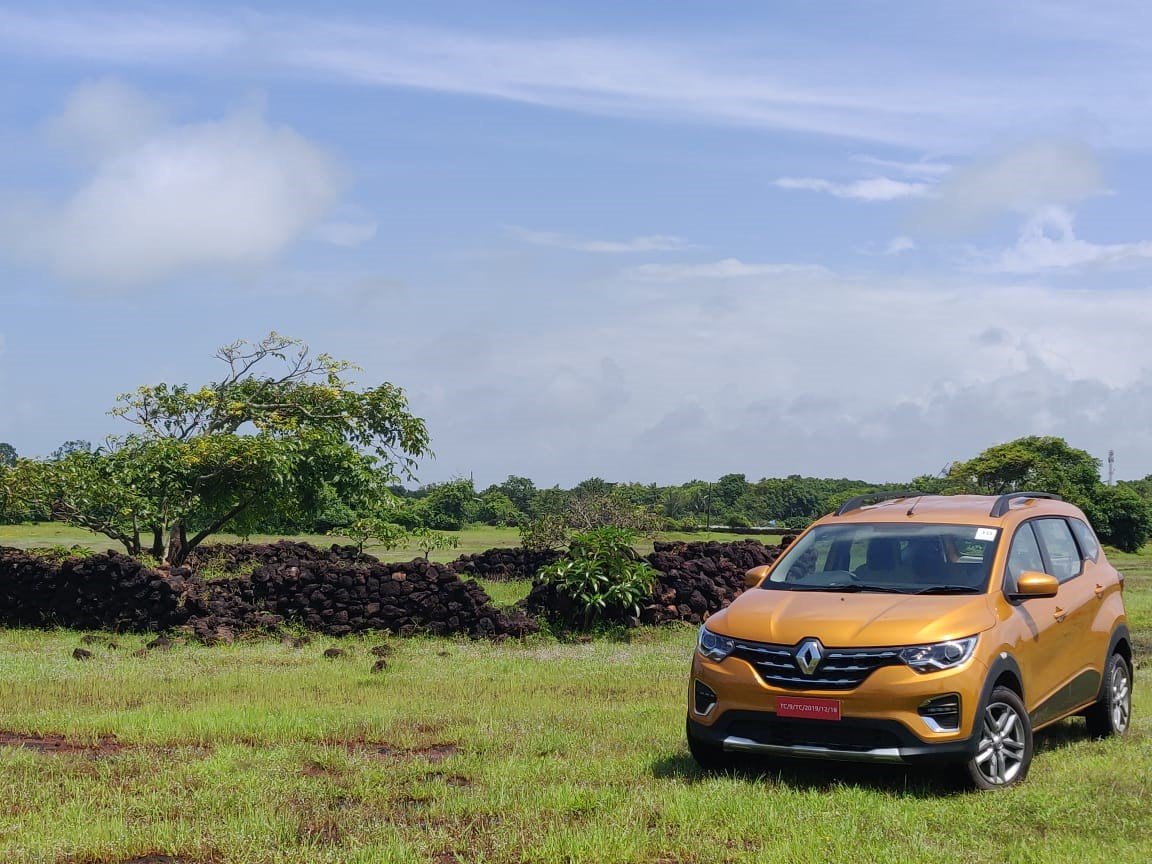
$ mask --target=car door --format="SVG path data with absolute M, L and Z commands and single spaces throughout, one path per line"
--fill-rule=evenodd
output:
M 1033 722 L 1041 723 L 1065 713 L 1088 699 L 1099 686 L 1102 649 L 1094 650 L 1091 634 L 1098 598 L 1094 595 L 1092 575 L 1085 573 L 1085 562 L 1067 519 L 1060 517 L 1042 517 L 1031 521 L 1044 556 L 1046 571 L 1057 577 L 1060 584 L 1053 611 L 1056 623 L 1052 662 L 1060 686 L 1038 710 Z
M 1017 662 L 1023 679 L 1025 703 L 1030 713 L 1038 706 L 1047 702 L 1060 688 L 1065 681 L 1057 657 L 1063 633 L 1057 613 L 1059 598 L 1032 598 L 1025 600 L 1011 600 L 1019 576 L 1026 571 L 1047 572 L 1043 554 L 1031 520 L 1019 524 L 1011 539 L 1003 580 L 1006 616 L 1002 629 L 1004 639 Z

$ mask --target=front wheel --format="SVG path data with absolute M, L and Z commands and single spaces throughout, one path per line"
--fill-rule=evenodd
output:
M 964 766 L 969 781 L 976 789 L 989 790 L 1005 788 L 1020 782 L 1026 777 L 1033 754 L 1033 733 L 1027 712 L 1018 695 L 1008 688 L 996 687 L 992 692 L 981 719 L 979 746 L 976 753 Z
M 1130 723 L 1131 707 L 1132 677 L 1130 667 L 1122 655 L 1115 653 L 1110 657 L 1105 669 L 1101 698 L 1084 713 L 1089 734 L 1099 738 L 1121 735 L 1126 731 Z

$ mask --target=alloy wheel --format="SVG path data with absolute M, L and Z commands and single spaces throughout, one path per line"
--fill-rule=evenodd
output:
M 1020 773 L 1024 762 L 1026 746 L 1026 735 L 1021 717 L 1012 706 L 1003 702 L 994 702 L 985 708 L 981 737 L 975 763 L 982 777 L 990 784 L 1005 785 L 1012 783 Z
M 1127 668 L 1124 663 L 1116 663 L 1113 667 L 1110 683 L 1112 722 L 1114 730 L 1117 734 L 1123 733 L 1129 724 L 1131 709 L 1131 688 Z

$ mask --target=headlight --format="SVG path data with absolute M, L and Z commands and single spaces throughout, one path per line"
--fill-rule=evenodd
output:
M 966 662 L 973 654 L 978 637 L 972 637 L 927 645 L 903 648 L 900 652 L 900 659 L 916 672 L 925 673 L 952 668 Z
M 731 654 L 735 646 L 734 640 L 711 632 L 703 625 L 699 630 L 698 643 L 698 650 L 705 657 L 716 662 L 721 661 Z

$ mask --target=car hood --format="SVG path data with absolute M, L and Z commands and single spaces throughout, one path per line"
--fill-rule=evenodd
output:
M 995 618 L 987 595 L 928 595 L 918 596 L 872 593 L 843 593 L 752 589 L 745 592 L 728 607 L 707 619 L 708 628 L 720 634 L 751 641 L 791 645 L 813 636 L 829 647 L 873 647 L 922 644 L 969 636 L 993 627 Z

